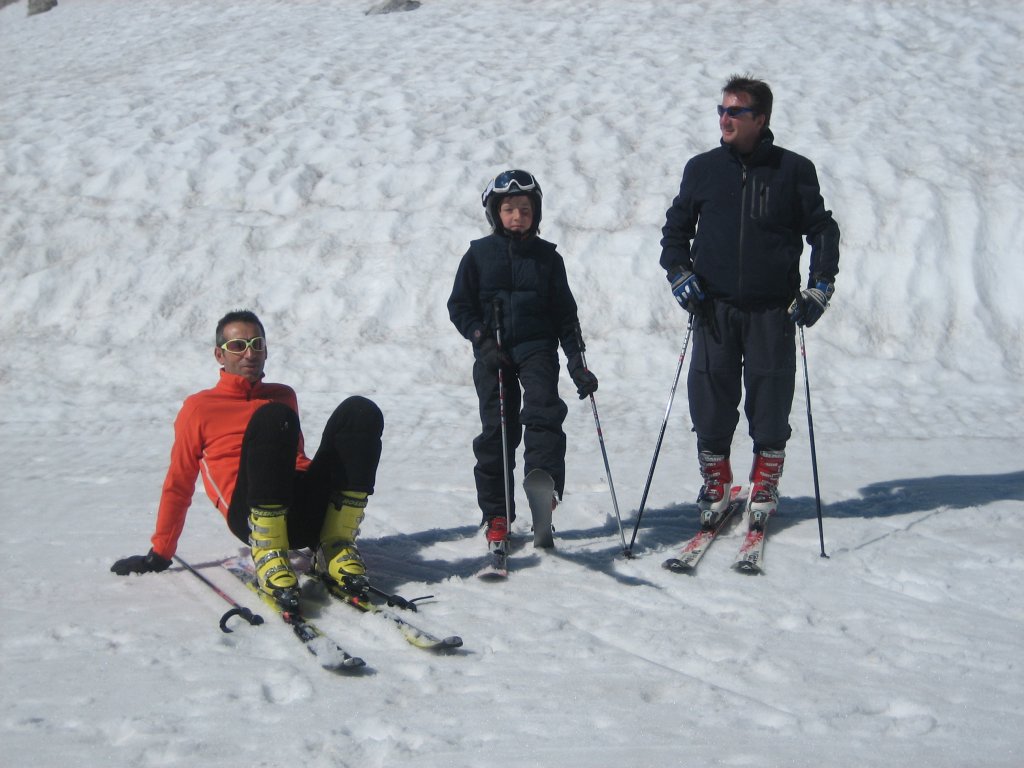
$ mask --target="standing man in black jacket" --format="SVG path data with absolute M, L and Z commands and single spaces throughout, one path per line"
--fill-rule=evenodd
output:
M 497 175 L 487 186 L 481 198 L 492 234 L 471 243 L 459 266 L 447 306 L 453 324 L 474 347 L 473 377 L 478 397 L 482 431 L 473 443 L 477 493 L 490 549 L 504 551 L 507 538 L 506 499 L 510 518 L 515 519 L 512 479 L 516 450 L 525 432 L 525 474 L 538 467 L 552 476 L 557 499 L 564 490 L 566 439 L 562 427 L 568 408 L 558 395 L 559 362 L 557 352 L 560 343 L 568 359 L 568 369 L 581 399 L 597 390 L 597 378 L 584 367 L 576 335 L 577 305 L 568 285 L 564 262 L 555 245 L 538 237 L 542 211 L 542 189 L 534 177 L 524 170 L 509 170 Z M 504 377 L 509 487 L 505 486 L 499 394 L 499 368 Z M 499 305 L 501 328 L 496 328 L 495 302 Z
M 727 507 L 733 477 L 730 461 L 732 437 L 738 423 L 741 388 L 745 389 L 745 411 L 754 453 L 748 509 L 753 526 L 775 512 L 787 441 L 792 433 L 788 422 L 795 386 L 795 323 L 809 328 L 821 317 L 831 298 L 839 260 L 839 228 L 823 201 L 812 161 L 775 145 L 769 126 L 774 98 L 768 84 L 750 77 L 733 76 L 724 88 L 718 109 L 721 146 L 692 158 L 685 167 L 679 192 L 667 213 L 660 260 L 678 303 L 693 316 L 694 347 L 687 382 L 690 413 L 697 437 L 698 458 L 703 482 L 697 501 L 703 525 L 712 524 Z M 800 264 L 804 237 L 810 246 L 809 280 L 801 291 Z

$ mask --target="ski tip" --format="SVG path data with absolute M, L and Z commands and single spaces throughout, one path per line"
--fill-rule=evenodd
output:
M 440 647 L 444 650 L 449 650 L 459 648 L 463 646 L 463 641 L 461 637 L 457 636 L 451 636 L 443 639 Z
M 736 572 L 753 575 L 763 574 L 763 569 L 758 565 L 750 562 L 742 561 L 733 564 L 733 568 Z
M 695 572 L 694 568 L 688 564 L 676 558 L 671 558 L 666 560 L 662 563 L 662 567 L 672 572 L 679 573 L 691 574 Z
M 362 658 L 354 656 L 348 656 L 340 661 L 325 661 L 321 666 L 326 670 L 338 672 L 350 672 L 359 670 L 365 668 L 366 663 Z
M 482 565 L 476 573 L 477 577 L 485 581 L 500 581 L 506 579 L 508 575 L 508 554 L 499 548 L 498 550 L 489 550 L 482 561 Z

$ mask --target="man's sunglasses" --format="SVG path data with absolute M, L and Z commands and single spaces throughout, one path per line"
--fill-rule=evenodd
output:
M 265 351 L 266 347 L 266 343 L 264 337 L 256 337 L 251 339 L 230 339 L 220 345 L 220 348 L 228 352 L 238 355 L 243 355 L 249 348 L 257 353 Z
M 733 106 L 726 107 L 718 104 L 717 109 L 719 117 L 727 115 L 731 118 L 735 118 L 745 113 L 755 114 L 757 112 L 754 109 L 749 107 Z

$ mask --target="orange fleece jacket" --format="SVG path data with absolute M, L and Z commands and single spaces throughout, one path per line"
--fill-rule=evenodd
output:
M 169 559 L 174 555 L 195 490 L 197 476 L 201 473 L 206 493 L 216 507 L 226 519 L 238 474 L 243 436 L 253 413 L 268 401 L 280 402 L 298 412 L 297 399 L 294 391 L 286 385 L 260 382 L 252 384 L 242 377 L 222 371 L 217 386 L 188 396 L 178 414 L 174 426 L 175 435 L 168 471 L 163 485 L 155 532 L 151 540 L 153 550 L 162 557 Z M 304 440 L 300 434 L 295 470 L 305 471 L 311 462 L 304 453 Z

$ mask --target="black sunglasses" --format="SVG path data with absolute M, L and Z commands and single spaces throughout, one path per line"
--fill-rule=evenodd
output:
M 757 114 L 755 109 L 749 107 L 733 106 L 726 107 L 718 104 L 717 111 L 719 116 L 727 115 L 731 118 L 735 118 L 745 113 Z

